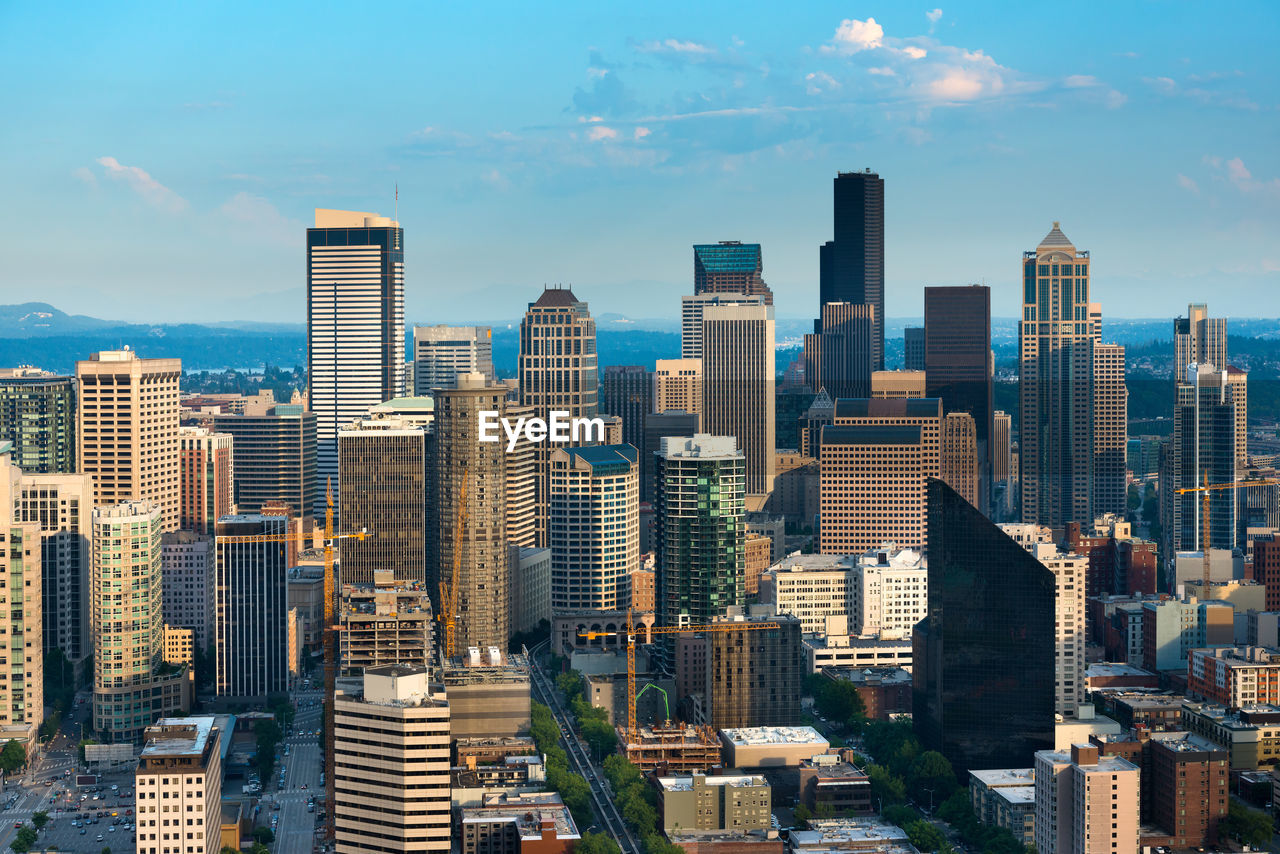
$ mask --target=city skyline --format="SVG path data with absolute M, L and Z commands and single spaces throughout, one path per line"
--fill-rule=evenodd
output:
M 885 316 L 919 316 L 924 284 L 990 284 L 994 317 L 1012 315 L 1018 286 L 1008 255 L 1053 219 L 1091 248 L 1106 269 L 1109 317 L 1168 315 L 1210 287 L 1224 316 L 1249 313 L 1280 271 L 1267 237 L 1280 215 L 1280 180 L 1264 140 L 1275 136 L 1274 59 L 1263 47 L 1276 35 L 1278 18 L 1267 4 L 1246 4 L 1229 23 L 1174 6 L 1127 27 L 1125 10 L 1101 33 L 1081 14 L 1051 43 L 1025 40 L 1036 10 L 991 11 L 974 3 L 931 10 L 813 5 L 781 22 L 716 5 L 603 21 L 580 15 L 562 24 L 514 7 L 497 33 L 488 18 L 458 9 L 428 21 L 424 10 L 403 7 L 395 34 L 368 22 L 299 17 L 285 7 L 227 15 L 255 38 L 220 39 L 222 24 L 192 8 L 160 21 L 125 6 L 109 23 L 69 20 L 52 29 L 26 18 L 42 12 L 6 9 L 0 44 L 12 75 L 36 55 L 77 56 L 10 96 L 24 119 L 0 133 L 0 145 L 28 165 L 11 182 L 6 226 L 13 302 L 32 295 L 91 314 L 112 316 L 121 286 L 147 308 L 146 321 L 296 319 L 305 299 L 296 241 L 313 207 L 325 205 L 393 214 L 406 226 L 407 318 L 435 322 L 476 321 L 475 305 L 519 304 L 538 283 L 565 282 L 599 310 L 644 317 L 644 308 L 689 292 L 688 247 L 728 239 L 761 244 L 779 318 L 807 316 L 818 294 L 818 244 L 831 237 L 829 182 L 836 172 L 872 168 L 885 179 Z M 394 102 L 381 95 L 359 98 L 343 128 L 327 125 L 329 98 L 357 92 L 361 77 L 339 69 L 291 73 L 309 48 L 338 41 L 356 60 L 376 54 L 378 74 L 404 81 Z M 1080 177 L 1049 202 L 1021 190 L 1051 165 Z M 651 245 L 640 265 L 618 265 L 641 223 Z M 87 250 L 48 266 L 38 260 L 69 234 Z M 1201 246 L 1193 264 L 1162 251 L 1169 244 Z M 99 90 L 132 92 L 133 100 L 96 100 Z M 48 238 L 25 223 L 58 219 Z M 313 36 L 279 42 L 272 35 L 286 28 Z M 1157 286 L 1168 307 L 1154 312 L 1148 294 Z M 430 86 L 435 78 L 469 81 L 465 86 Z M 1205 36 L 1190 46 L 1181 34 L 1193 28 Z M 191 288 L 171 287 L 179 270 Z

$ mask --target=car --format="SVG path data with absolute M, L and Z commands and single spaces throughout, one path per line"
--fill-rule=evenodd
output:
M 117 828 L 113 825 L 108 827 L 108 832 L 114 832 Z
M 95 840 L 100 842 L 104 840 L 104 836 L 102 834 L 98 834 Z
M 305 790 L 305 789 L 309 788 L 306 786 L 308 785 L 304 783 L 301 785 L 301 789 Z
M 87 834 L 87 830 L 81 827 L 80 831 L 80 835 L 85 835 Z
M 19 821 L 14 823 L 14 828 L 17 829 L 21 829 L 23 825 L 23 823 Z

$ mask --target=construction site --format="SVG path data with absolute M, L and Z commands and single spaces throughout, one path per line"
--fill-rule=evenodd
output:
M 714 730 L 709 727 L 670 723 L 669 724 L 639 727 L 633 731 L 634 735 L 629 737 L 626 729 L 619 728 L 619 736 L 624 745 L 626 758 L 644 773 L 660 768 L 671 774 L 684 774 L 700 771 L 704 772 L 721 765 L 721 744 Z

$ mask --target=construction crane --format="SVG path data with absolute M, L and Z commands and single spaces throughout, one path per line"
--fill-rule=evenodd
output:
M 459 494 L 453 536 L 453 561 L 451 577 L 447 581 L 442 577 L 439 582 L 440 596 L 440 613 L 438 619 L 443 623 L 445 631 L 444 658 L 454 655 L 455 623 L 458 609 L 459 579 L 461 572 L 461 561 L 462 543 L 467 516 L 466 507 L 468 494 L 467 477 L 467 470 L 464 464 L 462 468 L 462 482 Z
M 325 785 L 328 828 L 331 832 L 335 804 L 334 795 L 334 722 L 333 718 L 336 669 L 336 634 L 338 630 L 335 619 L 336 585 L 335 587 L 333 545 L 337 540 L 350 539 L 361 541 L 370 536 L 366 528 L 353 532 L 335 533 L 333 523 L 333 501 L 331 483 L 327 482 L 324 538 L 323 611 L 324 670 L 325 682 L 324 713 L 325 745 Z M 293 534 L 277 535 L 253 535 L 218 537 L 220 542 L 234 544 L 306 542 L 308 533 L 301 530 Z
M 1280 484 L 1280 479 L 1250 479 L 1218 484 L 1209 484 L 1207 472 L 1203 477 L 1203 485 L 1198 487 L 1187 487 L 1175 489 L 1175 494 L 1180 495 L 1194 493 L 1202 493 L 1201 523 L 1202 527 L 1201 547 L 1203 555 L 1203 583 L 1205 587 L 1204 593 L 1207 597 L 1211 573 L 1210 542 L 1210 525 L 1211 497 L 1213 492 L 1224 490 L 1235 491 L 1244 488 Z
M 781 628 L 778 623 L 768 622 L 727 622 L 698 625 L 672 626 L 639 626 L 646 631 L 647 638 L 643 643 L 648 644 L 652 643 L 652 636 L 701 632 L 729 632 L 750 631 Z M 629 742 L 636 740 L 638 729 L 636 718 L 636 676 L 635 657 L 636 635 L 632 612 L 629 608 L 625 630 L 627 649 L 627 723 L 626 736 Z M 589 640 L 614 635 L 618 632 L 600 632 L 589 631 L 580 633 L 579 637 Z

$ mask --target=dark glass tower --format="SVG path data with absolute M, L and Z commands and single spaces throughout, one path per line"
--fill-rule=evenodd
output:
M 636 365 L 606 366 L 600 377 L 599 395 L 600 399 L 599 407 L 601 412 L 622 418 L 622 441 L 638 449 L 643 447 L 644 417 L 653 410 L 653 376 L 644 366 Z
M 11 453 L 13 464 L 27 474 L 75 473 L 76 469 L 76 379 L 70 376 L 33 373 L 0 378 L 0 441 L 11 441 L 13 445 Z
M 834 302 L 874 305 L 872 349 L 874 370 L 884 370 L 884 181 L 869 169 L 863 172 L 839 173 L 834 181 L 834 239 L 820 247 L 820 306 Z
M 973 417 L 976 428 L 976 445 L 979 468 L 978 507 L 988 512 L 991 478 L 991 441 L 994 413 L 991 350 L 990 289 L 984 286 L 971 285 L 955 287 L 928 287 L 924 288 L 926 397 L 942 399 L 944 413 L 965 412 Z
M 694 244 L 694 294 L 716 293 L 746 294 L 763 296 L 765 304 L 773 305 L 773 295 L 762 277 L 762 253 L 760 244 L 744 244 L 738 241 L 722 241 L 716 244 Z
M 1055 716 L 1055 575 L 1026 549 L 1003 532 L 943 481 L 931 478 L 928 485 L 928 617 L 915 626 L 913 649 L 913 714 L 915 731 L 925 749 L 941 751 L 960 772 L 972 769 L 1024 767 L 1037 750 L 1053 749 Z

